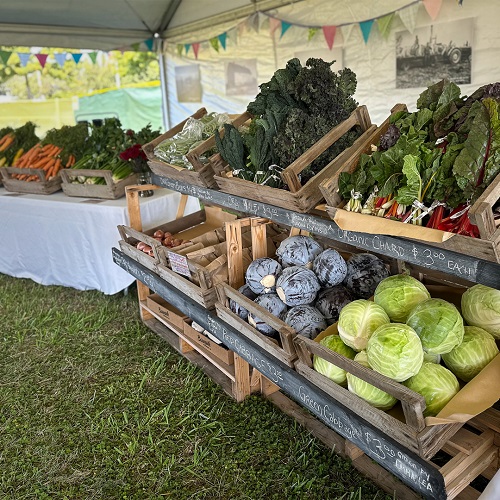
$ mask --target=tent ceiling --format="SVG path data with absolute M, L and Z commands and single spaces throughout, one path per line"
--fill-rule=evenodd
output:
M 179 31 L 195 23 L 210 23 L 210 20 L 227 18 L 227 16 L 247 15 L 256 9 L 265 10 L 290 3 L 292 0 L 233 0 L 225 2 L 217 0 L 44 0 L 17 0 L 0 2 L 0 46 L 28 46 L 110 50 L 133 44 L 152 37 L 158 32 L 168 35 L 170 29 Z

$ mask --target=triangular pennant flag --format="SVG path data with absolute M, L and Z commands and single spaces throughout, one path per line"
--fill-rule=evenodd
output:
M 198 58 L 198 54 L 200 46 L 200 43 L 193 43 L 192 45 L 194 53 L 196 59 Z
M 380 34 L 386 39 L 388 38 L 390 32 L 390 28 L 394 17 L 394 13 L 391 13 L 387 15 L 379 18 L 377 18 L 377 23 Z
M 154 41 L 153 37 L 148 39 L 144 40 L 144 44 L 145 44 L 149 51 L 153 51 Z
M 270 25 L 270 34 L 273 36 L 277 28 L 281 25 L 281 21 L 278 19 L 270 17 L 269 19 Z
M 375 19 L 373 19 L 362 22 L 360 22 L 359 25 L 361 29 L 365 43 L 366 44 L 368 40 L 374 20 Z
M 221 33 L 223 34 L 218 35 L 218 40 L 219 40 L 221 45 L 224 50 L 226 50 L 226 46 L 227 32 Z
M 441 8 L 442 2 L 442 0 L 423 0 L 424 7 L 431 18 L 434 21 L 437 17 Z
M 259 16 L 258 12 L 255 12 L 255 13 L 249 16 L 246 24 L 249 30 L 253 30 L 257 33 L 259 32 L 260 24 Z
M 61 67 L 64 66 L 66 59 L 67 54 L 65 53 L 56 53 L 55 52 L 54 57 L 56 61 Z
M 71 53 L 72 57 L 75 63 L 78 64 L 82 56 L 82 54 L 80 53 Z
M 311 40 L 316 34 L 319 30 L 319 28 L 309 28 L 308 33 L 308 41 L 312 41 Z
M 284 37 L 283 36 L 290 27 L 292 26 L 291 23 L 285 22 L 286 21 L 281 21 L 281 33 L 280 38 Z
M 88 53 L 88 55 L 94 65 L 96 62 L 97 56 L 97 52 L 92 52 Z
M 48 54 L 35 54 L 35 55 L 39 62 L 42 67 L 43 69 L 45 65 L 47 60 Z
M 336 26 L 323 26 L 322 28 L 325 39 L 330 50 L 332 49 L 334 42 L 336 31 Z
M 219 52 L 219 42 L 218 37 L 214 37 L 209 40 L 211 46 L 218 52 Z
M 0 59 L 3 63 L 6 66 L 12 53 L 13 52 L 8 51 L 0 50 Z
M 185 44 L 184 47 L 186 56 L 188 54 L 190 47 L 191 49 L 191 44 Z
M 259 21 L 259 31 L 260 31 L 265 23 L 269 20 L 268 16 L 264 15 L 261 15 L 259 11 L 258 13 Z
M 138 43 L 131 44 L 131 47 L 135 52 L 139 51 L 140 46 L 140 42 L 136 42 Z
M 177 44 L 177 53 L 180 58 L 182 56 L 183 46 L 182 44 Z
M 20 60 L 21 67 L 25 67 L 27 64 L 31 56 L 31 54 L 29 53 L 19 53 L 19 52 L 17 53 Z
M 409 6 L 398 11 L 398 14 L 401 20 L 408 31 L 413 34 L 416 25 L 418 9 L 419 9 L 420 3 L 410 4 Z
M 343 43 L 346 44 L 351 34 L 354 27 L 354 24 L 348 24 L 343 26 L 342 25 L 341 30 L 343 39 Z

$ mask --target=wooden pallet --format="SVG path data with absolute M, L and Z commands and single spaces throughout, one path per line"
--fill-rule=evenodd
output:
M 64 169 L 60 172 L 62 180 L 62 189 L 66 196 L 106 199 L 118 199 L 125 196 L 125 187 L 137 184 L 138 174 L 133 174 L 114 183 L 111 170 L 74 169 Z M 79 177 L 84 177 L 88 178 L 99 177 L 104 178 L 106 184 L 89 184 L 75 183 L 70 180 Z
M 6 190 L 11 192 L 48 195 L 58 191 L 61 189 L 62 179 L 59 173 L 49 180 L 46 179 L 44 170 L 40 169 L 36 169 L 9 167 L 1 167 L 0 172 L 3 179 L 3 183 Z M 18 180 L 12 176 L 18 174 L 38 175 L 38 181 L 32 181 Z
M 371 125 L 370 117 L 365 106 L 360 106 L 351 114 L 349 118 L 334 128 L 290 165 L 283 170 L 282 177 L 289 187 L 289 191 L 258 184 L 243 179 L 232 177 L 231 168 L 218 154 L 211 157 L 212 169 L 216 172 L 215 179 L 221 191 L 253 200 L 271 204 L 287 209 L 303 213 L 308 212 L 324 199 L 319 189 L 321 182 L 330 177 L 347 162 L 353 162 L 357 160 L 367 144 L 367 140 L 376 129 L 376 125 Z M 359 126 L 364 133 L 352 145 L 341 153 L 303 186 L 301 186 L 299 175 L 308 165 L 354 126 Z
M 348 212 L 342 208 L 344 204 L 338 192 L 338 180 L 341 172 L 353 172 L 358 164 L 359 158 L 354 161 L 347 162 L 333 175 L 321 183 L 319 187 L 327 203 L 326 210 L 329 215 L 342 229 L 373 234 L 384 234 L 404 237 L 426 242 L 435 247 L 454 251 L 494 262 L 500 262 L 500 227 L 494 219 L 493 208 L 500 198 L 500 175 L 492 182 L 469 210 L 469 217 L 471 222 L 477 225 L 480 233 L 480 239 L 457 235 L 438 230 L 410 224 L 404 224 L 398 221 L 381 218 L 366 214 Z M 387 131 L 390 121 L 390 117 L 372 133 L 363 152 L 368 154 L 372 145 L 378 144 L 382 135 Z M 405 110 L 406 106 L 398 104 L 391 110 L 392 114 Z
M 172 138 L 181 131 L 189 118 L 183 121 L 151 142 L 144 145 L 143 149 L 148 159 L 148 163 L 152 171 L 157 174 L 165 177 L 180 180 L 197 186 L 217 189 L 217 185 L 213 177 L 215 174 L 209 161 L 203 162 L 200 155 L 192 154 L 188 157 L 194 169 L 190 170 L 170 164 L 155 156 L 154 151 L 157 145 L 166 139 Z M 189 117 L 196 119 L 201 118 L 207 114 L 206 108 L 201 108 Z

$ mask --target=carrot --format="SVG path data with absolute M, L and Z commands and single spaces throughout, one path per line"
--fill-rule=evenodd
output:
M 0 152 L 3 151 L 4 151 L 10 147 L 14 141 L 16 139 L 12 136 L 8 136 L 6 140 L 4 141 L 0 147 Z
M 12 137 L 12 133 L 11 135 L 10 133 L 5 135 L 0 139 L 0 146 L 3 145 L 6 140 L 10 137 Z

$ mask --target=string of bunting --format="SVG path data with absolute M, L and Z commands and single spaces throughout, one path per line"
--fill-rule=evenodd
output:
M 26 52 L 15 52 L 3 50 L 0 50 L 0 63 L 7 67 L 12 54 L 16 53 L 19 58 L 21 67 L 26 67 L 32 58 L 34 57 L 43 69 L 47 63 L 51 61 L 56 63 L 62 67 L 68 61 L 72 61 L 77 65 L 80 61 L 85 54 L 90 60 L 92 64 L 96 64 L 99 53 L 108 53 L 110 52 L 97 51 L 77 53 L 62 52 L 53 54 L 53 60 L 51 55 L 42 53 Z M 141 42 L 133 43 L 130 47 L 121 47 L 118 49 L 122 53 L 131 49 L 136 52 L 140 51 L 141 47 L 141 44 L 144 44 L 148 51 L 152 51 L 154 46 L 154 39 L 150 38 Z
M 337 30 L 340 29 L 345 43 L 349 38 L 355 26 L 359 26 L 365 44 L 367 44 L 375 22 L 381 35 L 387 40 L 394 18 L 397 14 L 408 31 L 413 33 L 416 27 L 417 13 L 422 3 L 433 22 L 437 17 L 441 8 L 443 0 L 413 0 L 408 4 L 393 11 L 380 16 L 355 22 L 333 25 L 313 26 L 289 22 L 262 11 L 257 11 L 244 20 L 220 34 L 207 40 L 201 40 L 190 43 L 176 43 L 178 57 L 183 55 L 187 56 L 192 48 L 194 56 L 197 60 L 201 44 L 209 44 L 218 54 L 221 48 L 226 49 L 228 34 L 236 31 L 240 33 L 247 28 L 259 32 L 265 20 L 269 20 L 269 33 L 274 37 L 276 32 L 280 33 L 280 40 L 292 26 L 300 28 L 308 29 L 308 41 L 310 41 L 320 30 L 330 51 L 333 47 Z M 462 6 L 464 0 L 456 0 L 458 5 Z

